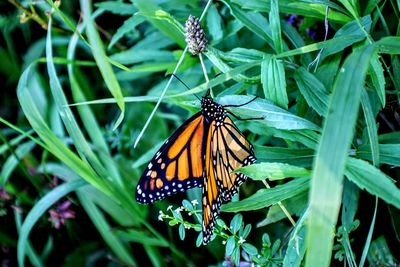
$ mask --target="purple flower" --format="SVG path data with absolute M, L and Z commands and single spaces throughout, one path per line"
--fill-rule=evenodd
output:
M 49 182 L 49 186 L 50 188 L 54 188 L 58 186 L 60 182 L 60 180 L 57 176 L 53 176 L 52 179 L 53 180 Z
M 291 25 L 293 25 L 294 24 L 296 19 L 296 15 L 290 15 L 288 19 L 287 18 L 287 22 Z
M 61 225 L 65 225 L 66 221 L 66 219 L 71 219 L 75 218 L 75 212 L 69 208 L 71 204 L 70 200 L 66 200 L 58 205 L 55 209 L 51 209 L 49 210 L 50 216 L 49 221 L 52 222 L 54 228 L 59 229 Z
M 315 33 L 312 29 L 308 28 L 307 29 L 306 31 L 309 36 L 314 40 L 315 40 L 317 36 L 316 35 L 316 31 Z
M 228 255 L 226 258 L 225 256 L 225 260 L 222 264 L 222 266 L 227 267 L 234 267 L 235 265 L 234 263 Z M 249 267 L 253 265 L 254 264 L 250 261 L 246 261 L 242 260 L 240 261 L 238 266 L 241 267 Z
M 10 200 L 11 198 L 11 197 L 6 190 L 2 187 L 0 187 L 0 199 L 3 200 Z
M 28 172 L 31 176 L 35 176 L 37 173 L 37 169 L 36 168 L 32 166 L 28 166 L 27 170 Z

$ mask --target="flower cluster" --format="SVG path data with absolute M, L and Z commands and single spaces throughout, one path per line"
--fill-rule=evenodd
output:
M 251 224 L 244 224 L 242 215 L 238 214 L 233 217 L 228 227 L 223 220 L 217 218 L 217 223 L 214 230 L 214 234 L 211 240 L 215 239 L 216 235 L 222 238 L 222 243 L 225 247 L 225 260 L 223 263 L 224 266 L 243 266 L 266 265 L 270 262 L 276 263 L 278 264 L 282 262 L 280 255 L 276 255 L 279 247 L 280 241 L 271 244 L 271 243 L 267 234 L 263 234 L 263 249 L 259 252 L 255 246 L 247 242 L 246 238 L 249 236 L 251 229 Z M 197 200 L 188 201 L 183 199 L 182 206 L 175 208 L 171 205 L 166 209 L 165 213 L 160 210 L 158 217 L 159 221 L 165 221 L 171 226 L 179 226 L 179 235 L 182 241 L 183 240 L 187 229 L 193 229 L 199 233 L 197 238 L 196 245 L 199 247 L 203 243 L 201 208 Z M 193 216 L 196 223 L 187 222 L 184 218 L 186 216 Z M 182 213 L 187 212 L 187 214 Z
M 185 24 L 185 39 L 188 46 L 189 50 L 192 55 L 197 55 L 205 51 L 206 51 L 208 41 L 205 35 L 204 31 L 201 27 L 199 19 L 191 15 L 190 15 Z
M 75 218 L 75 212 L 71 209 L 70 208 L 71 203 L 68 199 L 58 205 L 56 208 L 52 209 L 49 210 L 50 216 L 49 221 L 53 223 L 54 228 L 59 229 L 61 225 L 65 225 L 67 219 L 71 219 Z

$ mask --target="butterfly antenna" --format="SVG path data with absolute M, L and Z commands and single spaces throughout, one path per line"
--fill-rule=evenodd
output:
M 173 74 L 172 73 L 173 77 L 174 77 L 184 85 L 187 89 L 188 90 L 190 91 L 191 90 L 188 85 L 181 80 L 177 75 Z M 201 99 L 195 94 L 194 94 L 196 97 L 197 98 L 201 101 Z

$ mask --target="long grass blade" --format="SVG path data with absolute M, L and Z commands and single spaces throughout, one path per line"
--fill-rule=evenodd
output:
M 356 116 L 357 115 L 362 91 L 369 61 L 373 51 L 373 46 L 366 46 L 354 52 L 347 58 L 340 71 L 337 77 L 329 104 L 329 111 L 324 123 L 324 127 L 315 159 L 311 184 L 309 204 L 310 210 L 310 214 L 307 232 L 307 242 L 306 265 L 308 267 L 320 266 L 320 267 L 329 266 L 331 257 L 335 227 L 337 220 L 341 202 L 343 176 L 349 149 L 355 126 Z

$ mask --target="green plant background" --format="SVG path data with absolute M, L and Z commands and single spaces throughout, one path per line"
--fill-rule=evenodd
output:
M 141 266 L 145 265 L 166 266 L 241 265 L 282 266 L 396 266 L 400 239 L 400 191 L 398 187 L 400 158 L 399 111 L 400 69 L 400 1 L 299 1 L 277 0 L 165 1 L 145 0 L 92 2 L 88 1 L 10 1 L 1 3 L 0 74 L 3 82 L 0 112 L 1 196 L 0 232 L 1 258 L 4 264 L 24 266 Z M 229 110 L 241 118 L 260 117 L 264 119 L 236 122 L 255 147 L 258 163 L 238 170 L 252 178 L 241 187 L 241 192 L 235 200 L 221 207 L 222 214 L 215 231 L 215 239 L 206 246 L 201 245 L 201 190 L 195 189 L 149 206 L 138 205 L 134 198 L 136 184 L 146 164 L 169 135 L 201 106 L 195 95 L 202 96 L 210 86 L 216 99 L 220 104 L 241 104 L 258 95 L 255 102 Z M 200 58 L 186 54 L 183 26 L 189 14 L 199 16 L 209 39 L 208 49 L 202 56 L 209 83 L 204 75 Z M 56 230 L 49 221 L 49 209 L 53 209 L 63 201 L 70 201 L 76 216 Z M 170 75 L 174 72 L 190 89 Z M 286 217 L 294 218 L 294 226 Z

